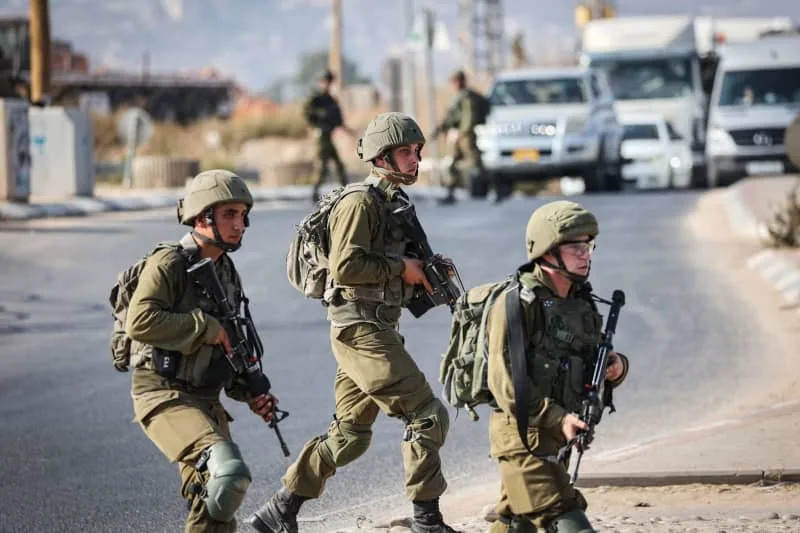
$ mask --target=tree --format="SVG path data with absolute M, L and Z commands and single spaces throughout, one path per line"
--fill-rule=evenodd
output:
M 313 86 L 328 67 L 328 50 L 321 50 L 315 52 L 303 55 L 300 60 L 300 68 L 294 80 L 298 86 L 307 89 Z M 345 85 L 363 83 L 371 83 L 370 79 L 360 74 L 357 65 L 345 57 L 342 57 L 343 73 L 336 73 L 341 76 Z

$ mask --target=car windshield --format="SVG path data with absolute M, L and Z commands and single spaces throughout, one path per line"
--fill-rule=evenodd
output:
M 593 61 L 592 66 L 604 70 L 608 77 L 612 92 L 617 100 L 672 98 L 688 95 L 692 93 L 692 79 L 691 60 L 687 58 L 649 58 L 647 59 L 636 59 L 614 60 L 608 59 Z
M 566 78 L 500 81 L 495 84 L 490 95 L 490 102 L 492 106 L 509 106 L 514 105 L 537 104 L 583 103 L 587 101 L 583 79 L 575 77 L 564 77 Z
M 629 140 L 658 139 L 659 137 L 657 126 L 654 124 L 624 124 L 623 140 Z
M 731 71 L 724 73 L 719 95 L 719 106 L 755 105 L 773 105 L 800 104 L 800 68 L 784 68 L 782 69 L 766 69 L 739 71 Z

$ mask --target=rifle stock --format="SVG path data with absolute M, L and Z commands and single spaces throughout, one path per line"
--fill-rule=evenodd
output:
M 187 269 L 189 279 L 215 304 L 218 319 L 226 332 L 232 347 L 231 353 L 225 354 L 235 376 L 245 383 L 248 393 L 254 397 L 269 393 L 271 388 L 270 379 L 262 372 L 261 359 L 263 352 L 263 346 L 248 313 L 243 319 L 230 301 L 215 271 L 212 260 L 208 258 L 204 258 Z M 272 418 L 268 426 L 275 431 L 284 455 L 288 457 L 290 453 L 281 433 L 278 423 L 290 413 L 273 406 Z

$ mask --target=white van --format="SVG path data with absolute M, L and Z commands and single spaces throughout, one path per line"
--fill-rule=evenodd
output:
M 768 36 L 756 42 L 724 46 L 719 49 L 720 60 L 711 97 L 706 149 L 709 186 L 729 184 L 744 176 L 766 174 L 779 174 L 796 170 L 788 160 L 784 143 L 785 129 L 800 112 L 800 35 Z

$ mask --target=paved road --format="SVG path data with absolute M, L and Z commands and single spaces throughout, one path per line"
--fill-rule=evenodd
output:
M 180 531 L 185 509 L 177 495 L 178 475 L 131 421 L 128 375 L 112 370 L 107 345 L 110 320 L 105 296 L 117 272 L 135 260 L 156 241 L 181 236 L 171 209 L 141 214 L 109 214 L 80 219 L 46 220 L 0 224 L 0 419 L 0 531 Z M 748 312 L 736 292 L 714 269 L 714 245 L 700 246 L 685 233 L 683 220 L 699 197 L 692 192 L 579 197 L 602 221 L 593 277 L 596 292 L 607 296 L 615 287 L 625 289 L 628 303 L 621 314 L 615 346 L 632 357 L 634 369 L 617 399 L 618 413 L 606 419 L 595 450 L 603 452 L 685 426 L 687 408 L 695 421 L 737 407 L 725 382 L 740 387 L 742 396 L 759 381 L 746 364 L 762 343 L 757 333 L 744 333 Z M 294 224 L 308 209 L 298 204 L 257 206 L 243 249 L 235 254 L 267 351 L 266 367 L 284 407 L 292 412 L 283 429 L 293 453 L 310 437 L 325 431 L 332 411 L 333 359 L 329 352 L 325 315 L 317 302 L 302 300 L 285 281 L 284 254 Z M 454 258 L 468 286 L 497 279 L 524 261 L 524 226 L 532 210 L 544 200 L 516 198 L 499 206 L 470 201 L 446 210 L 425 202 L 417 207 L 434 248 Z M 327 518 L 325 524 L 307 523 L 307 530 L 329 530 L 341 516 L 397 501 L 403 485 L 399 441 L 402 429 L 397 421 L 382 419 L 375 425 L 372 449 L 356 463 L 341 471 L 329 484 L 325 498 L 309 504 L 302 514 Z M 237 420 L 232 429 L 256 477 L 243 509 L 250 510 L 277 487 L 286 464 L 269 429 L 238 404 L 226 402 Z M 455 420 L 443 455 L 446 474 L 455 488 L 495 468 L 486 458 L 488 442 L 484 423 L 474 424 L 463 414 Z M 420 320 L 405 317 L 401 326 L 409 349 L 433 382 L 449 325 L 447 309 L 436 309 Z

